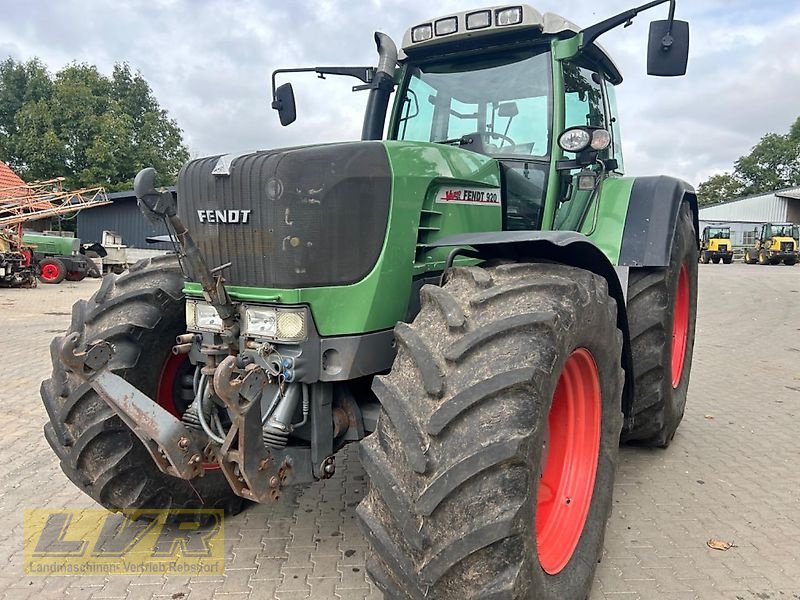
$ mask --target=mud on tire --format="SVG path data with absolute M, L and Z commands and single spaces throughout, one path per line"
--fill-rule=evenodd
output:
M 629 274 L 628 303 L 627 309 L 631 341 L 635 389 L 632 413 L 633 429 L 624 433 L 623 440 L 645 446 L 666 447 L 672 440 L 684 414 L 692 362 L 697 304 L 697 284 L 698 278 L 697 241 L 692 214 L 688 204 L 683 202 L 679 216 L 669 267 L 631 269 Z M 682 265 L 686 268 L 689 299 L 688 326 L 684 356 L 679 380 L 673 386 L 673 332 L 675 320 L 676 298 Z
M 50 420 L 44 427 L 45 436 L 60 460 L 62 469 L 71 481 L 101 505 L 112 511 L 135 508 L 222 508 L 231 513 L 241 510 L 243 500 L 234 495 L 220 470 L 208 470 L 204 477 L 189 482 L 163 474 L 156 466 L 139 440 L 105 402 L 86 384 L 69 372 L 58 358 L 65 337 L 56 337 L 51 344 L 52 376 L 41 384 L 41 396 Z M 175 336 L 184 332 L 183 278 L 175 257 L 166 256 L 139 261 L 121 276 L 108 275 L 90 300 L 77 302 L 73 307 L 71 325 L 68 333 L 80 333 L 79 348 L 99 339 L 106 339 L 116 347 L 110 368 L 152 398 L 156 398 L 162 367 L 170 355 Z
M 621 424 L 622 371 L 621 366 L 622 335 L 616 328 L 616 303 L 608 294 L 605 280 L 588 272 L 560 265 L 514 264 L 489 268 L 455 268 L 443 288 L 427 286 L 422 289 L 422 310 L 412 324 L 397 325 L 398 355 L 390 375 L 375 378 L 373 389 L 383 406 L 377 430 L 362 443 L 362 461 L 370 479 L 368 493 L 357 510 L 373 550 L 366 567 L 386 598 L 424 600 L 465 598 L 486 600 L 586 598 L 601 553 L 606 522 L 609 515 Z M 572 351 L 587 348 L 596 361 L 601 399 L 598 463 L 588 513 L 576 547 L 565 567 L 554 575 L 546 574 L 538 557 L 536 526 L 538 483 L 541 475 L 548 416 L 559 376 Z

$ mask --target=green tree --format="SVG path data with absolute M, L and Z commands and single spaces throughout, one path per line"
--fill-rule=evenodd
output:
M 142 167 L 153 166 L 165 177 L 171 180 L 190 155 L 182 140 L 182 131 L 165 110 L 161 109 L 149 85 L 139 72 L 133 73 L 127 64 L 117 64 L 110 78 L 93 66 L 73 63 L 51 77 L 39 62 L 17 63 L 9 59 L 0 64 L 0 159 L 10 163 L 27 181 L 63 176 L 71 188 L 104 185 L 109 190 L 129 189 L 136 174 Z
M 800 186 L 800 117 L 794 123 L 787 134 L 767 133 L 753 148 L 750 153 L 735 162 L 733 172 L 713 176 L 698 186 L 698 199 L 701 205 L 712 204 L 731 199 L 767 193 L 784 188 Z
M 697 191 L 699 206 L 705 206 L 715 204 L 726 200 L 740 196 L 744 187 L 742 183 L 734 174 L 728 173 L 714 175 L 699 185 Z

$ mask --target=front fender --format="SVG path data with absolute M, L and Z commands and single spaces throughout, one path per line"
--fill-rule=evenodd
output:
M 695 232 L 699 231 L 697 198 L 694 190 L 688 183 L 672 177 L 661 176 L 635 178 L 632 188 L 624 228 L 618 263 L 622 266 L 637 267 L 668 267 L 680 208 L 683 201 L 688 201 L 693 214 Z

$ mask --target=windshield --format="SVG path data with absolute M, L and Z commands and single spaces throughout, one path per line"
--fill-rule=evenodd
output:
M 708 232 L 709 239 L 730 239 L 730 228 L 711 228 Z
M 798 238 L 798 226 L 790 224 L 786 224 L 784 225 L 773 225 L 772 230 L 771 237 L 787 237 Z
M 515 56 L 475 61 L 474 57 L 468 60 L 410 67 L 399 113 L 395 139 L 432 142 L 469 144 L 473 149 L 480 144 L 480 151 L 490 155 L 517 155 L 546 157 L 549 153 L 551 112 L 550 100 L 552 84 L 550 54 L 546 51 L 537 48 Z

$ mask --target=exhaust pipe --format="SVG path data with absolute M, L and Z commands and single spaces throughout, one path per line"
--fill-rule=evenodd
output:
M 375 32 L 375 39 L 379 55 L 377 70 L 371 83 L 371 87 L 362 130 L 362 140 L 378 140 L 382 139 L 389 99 L 395 85 L 394 78 L 398 56 L 398 52 L 395 42 L 387 35 L 380 32 Z

